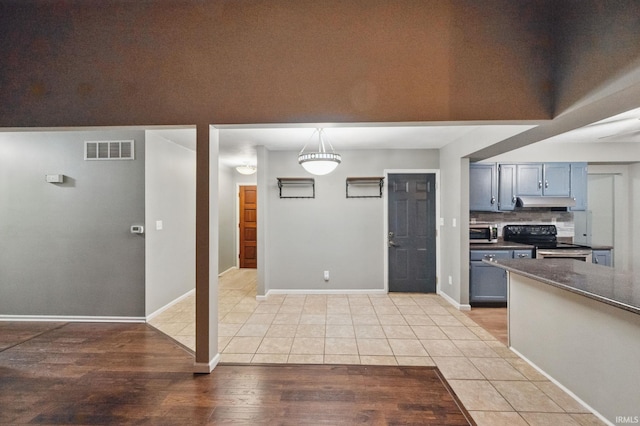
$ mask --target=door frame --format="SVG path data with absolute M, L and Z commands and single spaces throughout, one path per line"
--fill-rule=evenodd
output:
M 236 182 L 235 199 L 234 225 L 235 241 L 235 261 L 236 268 L 240 269 L 240 234 L 239 230 L 240 220 L 240 186 L 255 186 L 258 191 L 257 182 L 252 183 L 250 182 Z
M 388 189 L 389 175 L 394 174 L 435 174 L 435 191 L 436 189 L 435 199 L 436 247 L 436 294 L 441 294 L 441 278 L 440 233 L 440 228 L 442 225 L 442 221 L 440 217 L 440 196 L 439 192 L 440 184 L 440 169 L 385 169 L 383 171 L 386 184 L 382 195 L 383 221 L 382 243 L 383 251 L 383 275 L 384 289 L 385 293 L 389 293 L 389 270 L 388 247 L 388 232 L 389 227 L 388 220 Z

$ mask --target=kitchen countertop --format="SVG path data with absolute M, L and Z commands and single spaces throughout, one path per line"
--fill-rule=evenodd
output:
M 501 238 L 495 243 L 470 243 L 470 250 L 528 250 L 536 248 L 534 245 L 531 245 L 513 242 L 505 241 Z
M 640 277 L 624 272 L 617 271 L 613 268 L 596 265 L 570 259 L 535 259 L 519 260 L 498 259 L 493 261 L 483 261 L 514 273 L 531 278 L 540 282 L 582 295 L 601 302 L 635 313 L 640 315 Z
M 593 245 L 589 247 L 593 248 L 591 249 L 594 250 L 613 250 L 613 246 L 605 245 Z

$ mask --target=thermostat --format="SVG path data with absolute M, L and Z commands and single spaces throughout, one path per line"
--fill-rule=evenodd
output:
M 46 177 L 46 182 L 49 183 L 63 183 L 64 181 L 64 175 L 62 174 L 47 174 Z

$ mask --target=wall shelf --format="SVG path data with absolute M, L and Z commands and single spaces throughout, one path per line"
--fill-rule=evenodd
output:
M 383 193 L 384 177 L 346 177 L 346 198 L 381 198 Z M 351 187 L 351 193 L 349 192 Z
M 288 178 L 281 178 L 277 178 L 279 191 L 279 198 L 315 198 L 315 178 L 296 178 L 292 177 Z

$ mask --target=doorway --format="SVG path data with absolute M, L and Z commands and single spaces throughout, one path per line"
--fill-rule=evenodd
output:
M 239 187 L 239 268 L 257 268 L 257 185 L 243 185 Z
M 400 173 L 388 175 L 387 196 L 388 224 L 387 247 L 389 292 L 414 292 L 427 293 L 436 292 L 436 278 L 437 274 L 436 255 L 436 173 Z

